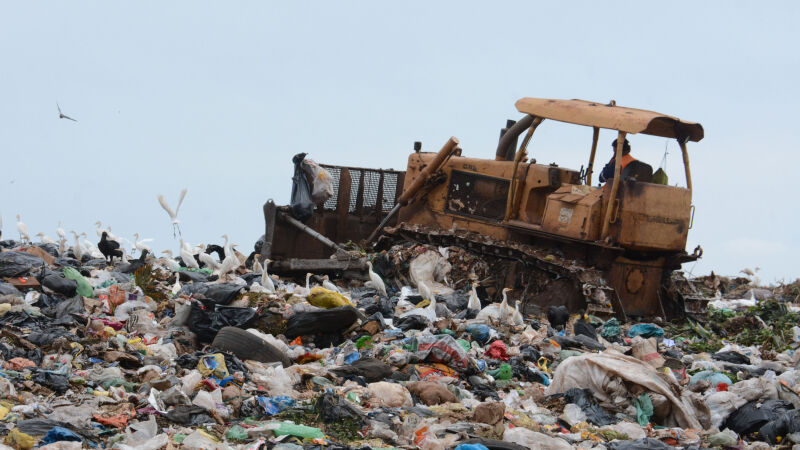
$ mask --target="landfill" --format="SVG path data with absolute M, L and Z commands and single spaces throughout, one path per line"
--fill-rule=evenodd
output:
M 110 261 L 101 249 L 4 239 L 0 256 L 0 442 L 2 448 L 29 449 L 113 448 L 118 449 L 200 448 L 205 449 L 523 449 L 800 448 L 800 283 L 763 287 L 746 278 L 707 276 L 691 280 L 710 300 L 708 313 L 679 322 L 618 320 L 551 308 L 540 316 L 525 315 L 505 299 L 493 303 L 469 270 L 479 255 L 459 249 L 407 243 L 380 253 L 358 253 L 372 263 L 362 279 L 335 279 L 315 274 L 297 280 L 269 273 L 268 261 L 260 261 L 258 244 L 248 257 L 227 244 L 219 247 L 219 263 L 201 250 L 183 247 L 180 256 L 156 258 L 144 249 L 136 256 L 116 247 Z

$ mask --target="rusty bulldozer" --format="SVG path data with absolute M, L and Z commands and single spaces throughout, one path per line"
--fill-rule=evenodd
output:
M 684 250 L 693 216 L 691 175 L 687 143 L 703 139 L 702 125 L 655 112 L 579 100 L 522 98 L 515 105 L 523 117 L 504 128 L 493 159 L 462 156 L 457 138 L 450 138 L 438 153 L 419 152 L 419 145 L 409 157 L 405 172 L 326 166 L 334 174 L 336 193 L 305 226 L 328 237 L 328 244 L 313 238 L 310 232 L 297 233 L 299 223 L 287 227 L 280 211 L 267 212 L 267 241 L 275 243 L 268 253 L 284 259 L 285 268 L 324 267 L 288 257 L 300 247 L 319 258 L 329 258 L 324 266 L 340 271 L 361 269 L 360 265 L 347 258 L 333 241 L 376 242 L 379 247 L 398 240 L 460 247 L 494 260 L 493 293 L 512 286 L 528 313 L 557 304 L 603 316 L 670 317 L 704 313 L 707 302 L 678 271 L 683 263 L 697 260 L 703 253 L 698 246 L 691 255 Z M 530 158 L 529 147 L 536 129 L 549 120 L 592 127 L 593 135 L 586 171 L 541 164 Z M 676 140 L 683 155 L 686 188 L 654 183 L 652 167 L 639 161 L 622 166 L 625 135 L 641 133 Z M 591 186 L 600 128 L 618 131 L 614 175 L 603 187 Z

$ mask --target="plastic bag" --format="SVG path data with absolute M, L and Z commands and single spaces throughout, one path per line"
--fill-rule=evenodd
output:
M 468 357 L 467 353 L 451 335 L 438 335 L 436 336 L 420 336 L 411 340 L 411 349 L 419 360 L 437 363 L 441 363 L 460 371 L 465 371 L 468 367 Z
M 506 428 L 503 437 L 503 441 L 522 445 L 528 448 L 535 449 L 544 449 L 551 450 L 570 449 L 573 447 L 566 441 L 556 437 L 552 437 L 545 434 L 533 431 L 523 427 Z
M 289 339 L 293 339 L 299 336 L 333 333 L 339 333 L 349 328 L 358 318 L 358 312 L 351 306 L 347 306 L 329 309 L 295 314 L 287 321 L 287 326 L 284 335 Z
M 383 406 L 392 408 L 397 407 L 408 407 L 413 406 L 413 401 L 409 392 L 405 387 L 397 383 L 381 382 L 368 384 L 368 391 L 371 398 L 370 403 L 378 407 Z
M 664 334 L 664 330 L 658 326 L 649 322 L 644 324 L 637 324 L 630 328 L 627 336 L 632 338 L 636 336 L 641 336 L 645 338 L 654 337 L 662 337 Z
M 11 277 L 26 276 L 32 269 L 40 267 L 45 264 L 44 260 L 37 256 L 25 252 L 13 251 L 8 251 L 4 252 L 0 252 L 0 277 Z
M 312 192 L 311 197 L 314 203 L 321 206 L 334 195 L 333 179 L 330 173 L 325 169 L 320 166 L 313 160 L 305 157 L 303 167 L 305 172 L 312 181 Z
M 598 405 L 592 394 L 588 389 L 570 388 L 564 393 L 564 398 L 567 403 L 573 403 L 579 406 L 586 416 L 589 423 L 600 426 L 609 425 L 620 421 Z M 651 412 L 652 415 L 652 407 Z
M 320 287 L 315 287 L 310 290 L 309 294 L 307 297 L 307 301 L 312 305 L 321 308 L 329 309 L 339 307 L 350 305 L 352 306 L 352 303 L 342 294 Z
M 725 422 L 724 426 L 733 430 L 741 435 L 749 434 L 758 430 L 763 426 L 770 422 L 774 421 L 793 408 L 793 405 L 789 402 L 781 400 L 767 400 L 763 402 L 752 401 L 746 404 L 731 414 Z
M 308 180 L 303 170 L 303 163 L 306 153 L 299 153 L 294 156 L 292 160 L 295 166 L 294 171 L 290 207 L 291 214 L 294 218 L 303 222 L 307 221 L 313 214 L 315 205 L 312 199 L 311 190 Z
M 349 402 L 345 400 L 334 392 L 328 391 L 318 398 L 316 405 L 320 412 L 320 416 L 324 423 L 328 423 L 341 422 L 347 420 L 353 421 L 360 425 L 364 423 L 366 419 L 364 415 L 359 411 Z
M 212 342 L 220 329 L 227 326 L 242 327 L 256 316 L 256 312 L 250 308 L 243 308 L 219 306 L 215 306 L 213 303 L 208 305 L 208 309 L 204 310 L 202 306 L 197 302 L 192 302 L 191 309 L 187 325 L 191 331 L 195 333 L 201 342 Z
M 83 297 L 93 297 L 93 289 L 90 283 L 75 269 L 71 267 L 64 267 L 63 270 L 64 277 L 69 280 L 73 280 L 77 282 L 77 293 Z

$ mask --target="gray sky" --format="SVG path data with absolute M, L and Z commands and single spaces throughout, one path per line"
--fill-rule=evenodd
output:
M 519 97 L 578 98 L 659 111 L 704 124 L 706 139 L 690 146 L 696 214 L 688 248 L 701 243 L 706 254 L 699 264 L 683 266 L 698 275 L 714 271 L 731 274 L 758 265 L 763 281 L 798 278 L 796 171 L 800 165 L 796 121 L 800 62 L 797 2 L 576 2 L 535 5 L 531 2 L 232 2 L 53 2 L 44 8 L 33 2 L 9 1 L 0 4 L 0 53 L 3 63 L 0 91 L 0 212 L 5 236 L 16 235 L 15 216 L 18 212 L 33 234 L 42 231 L 54 238 L 59 219 L 65 229 L 86 230 L 94 241 L 94 222 L 99 220 L 130 240 L 134 231 L 155 239 L 155 249 L 176 248 L 169 219 L 155 198 L 162 192 L 173 206 L 182 187 L 189 190 L 180 214 L 185 239 L 192 243 L 217 241 L 226 232 L 245 251 L 263 231 L 262 203 L 269 197 L 286 204 L 291 190 L 292 155 L 303 150 L 318 161 L 335 164 L 403 169 L 414 140 L 422 140 L 424 150 L 436 151 L 451 134 L 460 138 L 465 155 L 492 158 L 499 130 L 507 118 L 520 118 L 513 105 Z M 587 160 L 591 137 L 589 128 L 544 122 L 531 143 L 533 158 L 578 169 Z M 658 167 L 666 140 L 637 135 L 630 138 L 635 156 Z M 670 141 L 667 170 L 671 183 L 684 184 L 680 152 Z M 598 160 L 607 161 L 612 133 L 602 133 Z M 78 123 L 57 119 L 56 102 Z

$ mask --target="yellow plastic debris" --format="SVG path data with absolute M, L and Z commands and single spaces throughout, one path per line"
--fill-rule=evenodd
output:
M 351 302 L 346 297 L 339 293 L 320 287 L 313 287 L 307 297 L 307 301 L 311 304 L 318 307 L 327 309 L 344 306 L 353 306 Z
M 10 411 L 10 409 L 4 406 L 0 406 L 0 420 L 3 420 L 7 415 Z
M 4 441 L 5 444 L 21 450 L 29 450 L 33 448 L 36 442 L 33 437 L 14 428 L 8 434 L 5 438 Z
M 9 311 L 10 311 L 12 305 L 9 303 L 4 303 L 0 304 L 0 316 L 4 315 Z
M 197 369 L 199 370 L 204 377 L 214 376 L 220 379 L 228 377 L 229 373 L 225 363 L 224 355 L 217 353 L 215 354 L 203 356 L 198 363 Z

